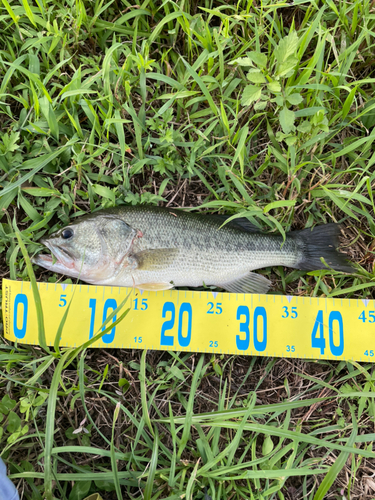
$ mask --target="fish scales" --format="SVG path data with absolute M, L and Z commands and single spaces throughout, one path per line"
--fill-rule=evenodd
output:
M 343 256 L 336 251 L 339 228 L 334 224 L 319 226 L 311 230 L 296 231 L 288 234 L 285 243 L 280 235 L 256 233 L 247 220 L 236 219 L 225 224 L 220 217 L 165 208 L 142 206 L 129 207 L 122 206 L 111 209 L 102 210 L 81 218 L 43 241 L 58 261 L 53 263 L 51 255 L 39 255 L 34 258 L 34 262 L 48 269 L 76 277 L 93 284 L 125 286 L 134 286 L 145 289 L 166 289 L 176 286 L 189 286 L 216 285 L 229 291 L 244 292 L 266 292 L 271 284 L 264 276 L 250 272 L 263 267 L 279 265 L 303 269 L 320 269 L 325 267 L 321 257 L 333 268 L 350 273 L 352 269 Z
M 137 242 L 139 250 L 177 248 L 179 252 L 166 268 L 166 261 L 161 258 L 158 271 L 134 271 L 133 276 L 136 282 L 143 282 L 148 278 L 158 283 L 168 272 L 171 281 L 177 286 L 199 286 L 203 284 L 218 283 L 223 284 L 242 276 L 252 270 L 273 265 L 293 266 L 298 260 L 301 253 L 295 240 L 289 240 L 282 246 L 283 238 L 279 236 L 247 233 L 227 225 L 222 226 L 221 222 L 211 218 L 194 214 L 174 211 L 147 210 L 140 210 L 130 208 L 123 211 L 119 210 L 117 215 L 131 226 L 140 230 L 144 234 Z M 125 277 L 125 284 L 130 285 Z M 160 270 L 164 276 L 159 276 Z

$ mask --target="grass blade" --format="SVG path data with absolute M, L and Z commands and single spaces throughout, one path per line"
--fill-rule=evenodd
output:
M 69 358 L 72 354 L 72 349 L 66 350 L 58 362 L 54 372 L 50 388 L 48 401 L 46 422 L 44 460 L 44 472 L 43 477 L 44 481 L 45 495 L 46 500 L 53 500 L 54 497 L 53 492 L 53 486 L 54 476 L 53 471 L 52 452 L 54 441 L 57 395 L 58 390 L 61 380 L 61 375 L 64 367 L 70 363 Z
M 345 465 L 350 453 L 342 451 L 328 471 L 314 496 L 313 500 L 323 500 L 326 498 L 326 494 L 336 479 L 338 475 Z M 358 432 L 358 428 L 353 409 L 354 408 L 350 407 L 352 416 L 353 428 L 352 432 L 348 441 L 348 446 L 353 447 Z
M 14 222 L 14 227 L 15 233 L 25 261 L 28 273 L 30 278 L 36 312 L 38 328 L 38 342 L 41 347 L 49 354 L 49 349 L 46 342 L 43 311 L 40 295 L 34 272 L 31 261 L 28 254 L 27 250 L 20 233 Z
M 151 500 L 153 497 L 153 491 L 155 483 L 155 475 L 158 461 L 159 441 L 159 436 L 157 428 L 155 426 L 153 434 L 154 435 L 152 455 L 150 462 L 149 472 L 144 493 L 144 500 Z
M 190 436 L 190 431 L 192 422 L 194 401 L 195 399 L 195 395 L 199 381 L 202 376 L 202 369 L 205 356 L 201 355 L 195 369 L 191 385 L 188 403 L 186 412 L 186 416 L 183 427 L 183 431 L 179 447 L 177 456 L 177 460 L 180 460 L 182 453 L 185 448 L 187 443 Z

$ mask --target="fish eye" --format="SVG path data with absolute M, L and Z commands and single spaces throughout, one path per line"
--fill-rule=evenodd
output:
M 74 233 L 72 229 L 71 228 L 67 228 L 62 231 L 61 236 L 64 239 L 68 239 L 72 237 Z

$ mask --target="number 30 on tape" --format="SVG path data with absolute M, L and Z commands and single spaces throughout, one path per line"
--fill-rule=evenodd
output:
M 131 291 L 130 299 L 123 309 L 130 308 L 129 314 L 91 346 L 97 348 L 104 347 L 186 351 L 300 358 L 375 361 L 375 302 L 369 300 L 316 298 L 273 295 L 235 294 L 210 292 L 186 291 L 142 292 L 126 288 L 38 283 L 43 308 L 47 343 L 52 344 L 67 306 L 73 298 L 62 335 L 60 346 L 74 347 L 82 344 L 93 337 L 107 318 Z M 38 336 L 36 312 L 30 282 L 3 280 L 3 308 L 5 337 L 10 341 L 38 345 Z M 111 321 L 116 322 L 116 314 Z

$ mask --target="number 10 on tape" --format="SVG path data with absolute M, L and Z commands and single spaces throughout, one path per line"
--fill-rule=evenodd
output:
M 375 361 L 375 304 L 372 300 L 312 298 L 275 295 L 233 294 L 225 293 L 171 290 L 158 292 L 142 292 L 126 288 L 38 283 L 43 308 L 47 343 L 52 345 L 60 322 L 68 305 L 73 297 L 59 346 L 75 347 L 94 337 L 103 323 L 131 291 L 129 299 L 123 310 L 130 308 L 128 315 L 91 346 L 96 348 L 105 347 L 185 351 L 320 359 L 345 359 L 363 361 Z M 38 344 L 37 317 L 30 283 L 7 280 L 3 280 L 3 308 L 5 337 L 12 342 Z

